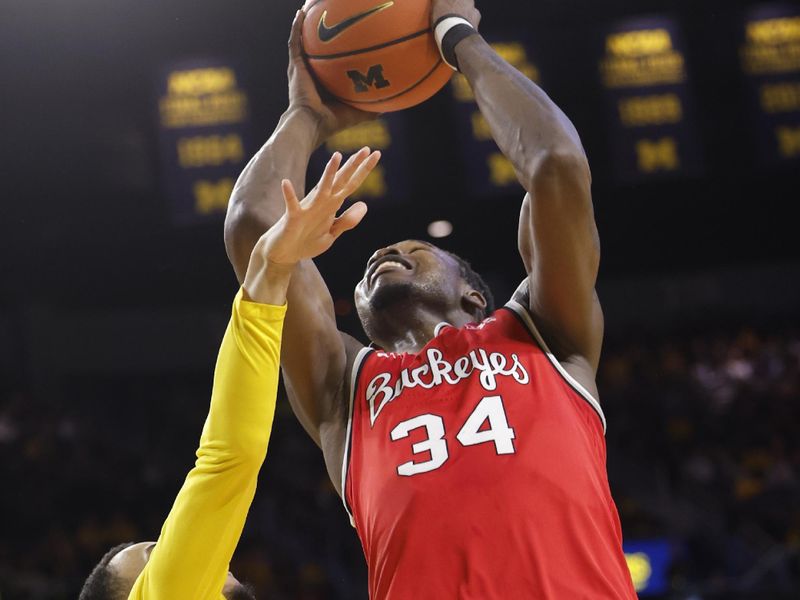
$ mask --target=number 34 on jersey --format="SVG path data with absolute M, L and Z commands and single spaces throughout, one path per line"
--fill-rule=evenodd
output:
M 461 427 L 456 437 L 461 447 L 452 451 L 468 451 L 466 447 L 493 442 L 497 455 L 515 454 L 514 444 L 515 432 L 509 425 L 501 396 L 486 396 L 480 401 Z M 441 416 L 428 413 L 413 418 L 400 423 L 391 430 L 390 437 L 393 442 L 399 442 L 408 437 L 413 430 L 424 429 L 427 438 L 411 445 L 411 452 L 423 459 L 429 454 L 428 460 L 409 461 L 397 466 L 397 475 L 409 477 L 436 470 L 446 463 L 449 457 L 448 443 L 445 437 L 445 423 Z

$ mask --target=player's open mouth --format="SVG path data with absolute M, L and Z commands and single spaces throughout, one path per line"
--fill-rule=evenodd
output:
M 378 259 L 372 266 L 368 278 L 369 282 L 372 283 L 380 275 L 389 271 L 404 270 L 411 270 L 412 268 L 411 264 L 405 259 L 395 255 L 389 255 Z

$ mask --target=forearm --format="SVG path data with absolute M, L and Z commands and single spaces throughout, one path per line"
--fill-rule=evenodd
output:
M 286 311 L 286 306 L 268 305 L 248 301 L 244 289 L 235 301 L 231 319 L 221 346 L 215 370 L 211 406 L 201 440 L 201 450 L 209 448 L 216 452 L 224 447 L 244 458 L 257 458 L 265 451 L 273 416 L 278 383 L 278 375 L 283 323 Z
M 585 156 L 578 133 L 571 122 L 542 89 L 501 58 L 481 36 L 471 36 L 459 43 L 456 49 L 460 68 L 469 81 L 482 114 L 487 121 L 494 138 L 502 152 L 512 161 L 523 186 L 531 192 L 534 178 L 547 159 L 558 156 L 585 162 Z
M 284 203 L 281 191 L 281 181 L 288 178 L 302 197 L 305 187 L 305 179 L 310 157 L 320 142 L 321 137 L 319 119 L 311 112 L 302 108 L 294 108 L 284 113 L 271 137 L 251 160 L 241 174 L 234 188 L 230 201 L 225 226 L 225 242 L 228 255 L 240 282 L 244 281 L 245 272 L 254 246 L 263 233 L 278 221 L 284 212 Z
M 137 580 L 131 598 L 205 598 L 218 597 L 255 492 L 258 473 L 266 453 L 273 421 L 278 382 L 278 364 L 285 307 L 248 303 L 240 295 L 235 301 L 230 322 L 222 342 L 215 371 L 211 407 L 203 430 L 195 466 L 188 475 L 163 526 L 158 542 L 145 569 Z

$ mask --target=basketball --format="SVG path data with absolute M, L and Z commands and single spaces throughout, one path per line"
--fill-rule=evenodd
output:
M 309 65 L 320 84 L 335 98 L 359 109 L 372 112 L 390 112 L 408 108 L 429 99 L 448 82 L 454 72 L 441 58 L 430 24 L 431 2 L 426 0 L 307 0 L 304 8 L 306 15 L 303 31 L 303 46 Z

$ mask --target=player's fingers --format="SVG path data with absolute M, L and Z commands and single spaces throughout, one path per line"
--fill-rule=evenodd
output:
M 335 237 L 341 236 L 341 234 L 354 228 L 362 221 L 368 210 L 367 205 L 363 202 L 357 202 L 350 207 L 339 217 L 335 220 L 331 228 L 331 234 Z
M 291 215 L 300 210 L 300 203 L 298 199 L 292 183 L 287 179 L 283 179 L 281 182 L 281 187 L 285 203 L 286 212 Z
M 336 175 L 333 188 L 334 192 L 338 193 L 352 176 L 358 167 L 370 154 L 370 150 L 368 147 L 364 147 L 354 154 L 350 156 L 346 163 L 340 168 Z
M 347 197 L 353 194 L 363 183 L 377 165 L 381 158 L 381 151 L 375 151 L 368 156 L 358 167 L 339 194 L 341 195 L 342 201 Z
M 338 152 L 334 152 L 327 164 L 317 187 L 318 189 L 318 197 L 321 196 L 324 198 L 330 195 L 332 191 L 336 174 L 342 161 L 342 155 Z
M 298 10 L 293 21 L 288 45 L 290 62 L 293 62 L 297 60 L 302 60 L 302 50 L 301 35 L 303 23 L 305 18 L 305 14 L 303 10 Z

